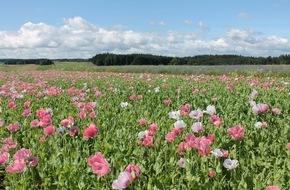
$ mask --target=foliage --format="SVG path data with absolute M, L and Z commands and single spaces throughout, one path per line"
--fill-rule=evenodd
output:
M 289 112 L 289 78 L 227 76 L 192 75 L 186 76 L 169 75 L 137 74 L 49 71 L 31 71 L 20 73 L 0 73 L 1 110 L 0 121 L 4 123 L 0 129 L 2 153 L 5 139 L 11 137 L 18 145 L 13 149 L 9 149 L 10 160 L 1 166 L 1 174 L 5 175 L 3 185 L 8 189 L 111 189 L 116 178 L 119 186 L 119 175 L 128 176 L 125 170 L 129 164 L 134 164 L 140 168 L 141 174 L 139 178 L 131 182 L 128 189 L 263 189 L 271 185 L 276 185 L 283 189 L 289 189 L 290 151 L 286 144 L 290 141 Z M 194 134 L 196 138 L 204 139 L 211 134 L 216 138 L 211 140 L 210 150 L 221 149 L 229 151 L 227 157 L 217 157 L 212 153 L 205 156 L 200 155 L 201 148 L 183 149 L 183 155 L 178 151 L 187 134 Z M 39 161 L 36 166 L 28 166 L 24 171 L 17 174 L 4 172 L 12 163 L 16 152 L 23 148 L 31 150 L 31 156 L 37 157 Z M 202 121 L 203 129 L 197 133 L 192 131 L 191 127 L 195 121 L 190 113 L 196 109 L 204 110 Z M 263 108 L 263 113 L 255 115 L 249 102 L 251 99 L 259 103 L 267 104 L 269 109 Z M 153 139 L 153 144 L 139 143 L 138 134 L 147 129 Z M 102 157 L 100 163 L 106 163 L 106 172 L 99 171 L 92 162 L 98 162 L 96 158 L 88 164 L 88 158 Z M 242 126 L 242 133 L 236 141 L 227 131 L 235 126 Z M 171 143 L 166 140 L 166 136 L 177 127 L 181 127 L 180 132 Z M 168 114 L 178 110 L 182 113 L 178 122 Z M 12 132 L 7 129 L 13 127 L 16 122 L 21 129 Z M 71 127 L 79 127 L 76 135 L 71 135 Z M 226 159 L 228 163 L 235 162 L 228 170 L 224 165 Z M 256 122 L 266 122 L 267 126 L 260 127 Z M 37 119 L 43 123 L 31 123 Z M 213 119 L 212 113 L 219 115 Z M 253 93 L 255 88 L 259 95 Z M 179 162 L 182 157 L 184 165 Z M 70 117 L 74 118 L 73 123 Z

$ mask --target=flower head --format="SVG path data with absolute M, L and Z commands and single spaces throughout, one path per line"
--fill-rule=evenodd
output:
M 223 166 L 229 170 L 235 169 L 239 164 L 238 160 L 236 160 L 226 159 L 225 161 L 224 159 Z

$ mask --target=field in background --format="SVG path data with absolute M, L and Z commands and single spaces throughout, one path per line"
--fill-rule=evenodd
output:
M 96 66 L 89 62 L 55 62 L 55 65 L 46 65 L 42 66 L 36 65 L 0 65 L 0 71 L 12 71 L 19 72 L 23 71 L 40 70 L 45 70 L 68 71 L 84 71 L 107 72 L 115 72 L 146 73 L 156 73 L 179 74 L 211 74 L 215 75 L 224 74 L 233 74 L 254 75 L 258 75 L 262 74 L 282 76 L 290 76 L 290 65 L 234 65 L 203 66 L 188 66 L 184 65 L 178 66 L 172 66 L 174 65 L 166 66 L 161 65 L 159 66 L 138 65 L 122 66 Z

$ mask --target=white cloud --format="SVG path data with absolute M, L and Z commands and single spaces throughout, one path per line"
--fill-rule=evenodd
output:
M 209 30 L 209 28 L 204 22 L 200 21 L 199 21 L 198 25 L 201 29 L 205 31 L 208 30 Z
M 192 21 L 190 20 L 184 20 L 183 23 L 185 25 L 191 25 L 192 23 Z
M 240 29 L 231 29 L 227 31 L 221 36 L 217 36 L 213 39 L 204 39 L 196 33 L 183 33 L 176 31 L 169 31 L 165 33 L 151 32 L 138 32 L 121 28 L 104 28 L 96 26 L 79 17 L 64 19 L 64 26 L 57 27 L 41 23 L 33 23 L 29 22 L 21 26 L 18 31 L 0 31 L 0 46 L 1 58 L 37 58 L 41 57 L 52 58 L 89 58 L 98 53 L 110 52 L 115 53 L 148 53 L 161 55 L 184 56 L 191 56 L 201 54 L 237 54 L 259 56 L 277 55 L 290 53 L 290 44 L 289 39 L 275 35 L 271 36 L 266 36 L 256 31 L 249 29 L 242 30 Z M 207 28 L 202 21 L 199 26 Z

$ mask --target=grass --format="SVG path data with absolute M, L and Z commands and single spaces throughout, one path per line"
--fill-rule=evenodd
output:
M 41 71 L 44 70 L 70 71 L 83 71 L 106 72 L 119 72 L 123 73 L 127 72 L 132 73 L 144 73 L 183 74 L 208 74 L 213 75 L 230 74 L 253 75 L 258 76 L 262 75 L 273 76 L 290 76 L 290 65 L 229 65 L 207 66 L 185 66 L 187 65 L 177 66 L 173 65 L 167 66 L 162 65 L 158 66 L 148 65 L 139 65 L 117 66 L 96 66 L 89 62 L 55 62 L 55 65 L 46 65 L 42 66 L 36 65 L 0 65 L 0 71 L 11 72 L 11 71 L 18 72 L 37 70 Z

